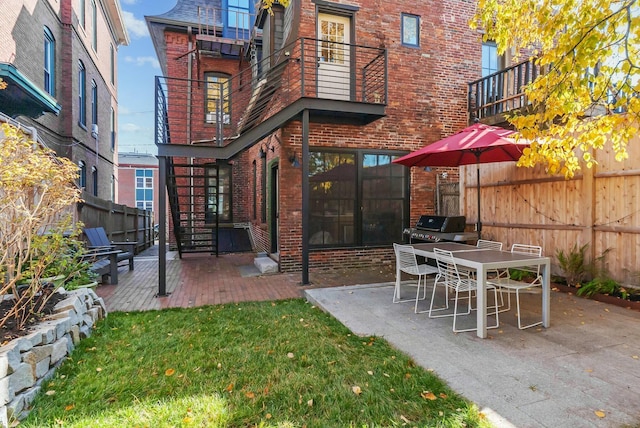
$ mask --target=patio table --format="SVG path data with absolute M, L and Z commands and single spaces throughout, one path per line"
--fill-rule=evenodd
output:
M 486 286 L 486 273 L 491 270 L 538 265 L 542 267 L 542 324 L 546 329 L 550 324 L 550 258 L 488 249 L 480 249 L 470 245 L 451 242 L 441 242 L 439 243 L 430 243 L 412 244 L 415 254 L 429 258 L 435 258 L 433 249 L 438 248 L 452 252 L 456 264 L 476 270 L 477 274 L 477 336 L 481 338 L 487 338 L 487 322 L 486 317 L 487 309 Z

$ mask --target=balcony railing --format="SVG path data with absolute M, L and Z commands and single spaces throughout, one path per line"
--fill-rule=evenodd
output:
M 387 101 L 387 57 L 385 49 L 302 38 L 285 47 L 272 56 L 267 58 L 224 81 L 213 82 L 163 77 L 156 77 L 156 143 L 161 144 L 177 144 L 212 143 L 219 146 L 223 145 L 299 100 L 305 98 L 385 105 Z
M 540 67 L 534 65 L 533 61 L 529 60 L 504 69 L 472 82 L 468 83 L 468 101 L 470 121 L 479 120 L 492 120 L 498 122 L 504 119 L 497 119 L 507 112 L 525 107 L 528 103 L 524 91 L 524 87 L 535 80 L 540 73 Z
M 236 9 L 223 9 L 215 7 L 197 6 L 198 24 L 198 35 L 203 36 L 220 37 L 238 40 L 248 40 L 250 37 L 255 24 L 256 14 L 247 11 Z

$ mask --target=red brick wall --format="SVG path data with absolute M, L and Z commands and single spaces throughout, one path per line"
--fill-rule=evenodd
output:
M 348 3 L 360 7 L 354 16 L 356 28 L 353 44 L 387 48 L 388 55 L 388 104 L 385 117 L 366 126 L 326 124 L 310 124 L 310 147 L 331 147 L 396 150 L 409 152 L 449 135 L 467 125 L 467 83 L 480 77 L 481 55 L 481 36 L 467 27 L 476 2 L 462 0 L 426 1 L 404 0 L 389 2 L 362 0 Z M 261 176 L 263 162 L 278 162 L 280 179 L 279 230 L 278 229 L 281 271 L 294 271 L 301 269 L 302 229 L 301 169 L 292 167 L 287 158 L 295 152 L 301 158 L 301 123 L 293 122 L 277 133 L 278 137 L 264 139 L 234 160 L 234 212 L 236 221 L 250 221 L 258 250 L 269 250 L 270 242 L 267 224 L 261 221 L 261 205 L 269 203 L 267 192 L 263 192 Z M 311 250 L 310 263 L 312 268 L 375 265 L 392 262 L 392 250 L 389 246 L 382 248 Z M 435 171 L 430 173 L 414 167 L 411 171 L 411 223 L 415 222 L 419 215 L 434 212 Z M 420 48 L 412 48 L 401 45 L 401 12 L 420 16 Z M 302 0 L 298 36 L 316 38 L 316 4 L 307 0 Z M 187 36 L 167 34 L 168 58 L 175 58 L 187 52 Z M 201 66 L 200 71 L 224 71 L 234 75 L 233 67 L 239 64 L 212 59 L 212 63 Z M 167 65 L 171 75 L 186 77 L 186 56 Z M 261 148 L 273 147 L 274 151 L 266 150 L 266 160 L 258 157 Z M 253 161 L 257 166 L 257 180 L 253 179 Z M 254 198 L 258 207 L 256 220 L 253 216 Z M 448 170 L 450 179 L 457 174 L 455 170 Z M 278 110 L 280 106 L 273 104 L 272 110 Z M 277 94 L 272 98 L 277 104 Z

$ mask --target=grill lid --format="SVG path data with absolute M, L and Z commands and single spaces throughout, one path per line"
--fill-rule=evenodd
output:
M 436 232 L 450 233 L 459 232 L 463 232 L 466 224 L 466 216 L 446 216 L 422 215 L 416 224 L 416 228 L 418 229 Z

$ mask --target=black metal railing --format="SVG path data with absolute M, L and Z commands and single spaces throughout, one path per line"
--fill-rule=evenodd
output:
M 469 83 L 468 88 L 468 108 L 471 121 L 485 119 L 525 107 L 529 104 L 524 91 L 524 87 L 535 80 L 541 73 L 540 67 L 535 65 L 532 59 L 514 65 Z
M 385 49 L 323 41 L 315 39 L 301 38 L 281 49 L 273 55 L 231 77 L 225 81 L 211 82 L 197 80 L 163 77 L 156 77 L 156 144 L 190 144 L 207 143 L 221 146 L 227 144 L 235 137 L 256 126 L 267 117 L 276 113 L 302 98 L 317 98 L 383 105 L 387 103 L 387 57 Z

